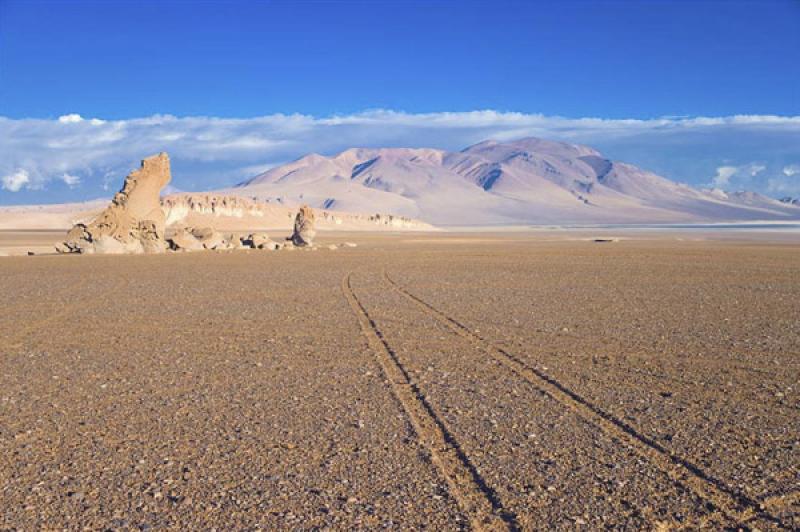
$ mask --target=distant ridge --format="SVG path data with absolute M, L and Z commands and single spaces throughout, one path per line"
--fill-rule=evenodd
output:
M 419 219 L 438 225 L 487 225 L 520 224 L 729 222 L 755 220 L 800 220 L 800 206 L 751 192 L 728 193 L 720 190 L 703 190 L 674 182 L 630 164 L 610 160 L 591 147 L 535 138 L 525 138 L 510 142 L 484 141 L 457 152 L 425 148 L 352 148 L 330 157 L 311 154 L 253 177 L 228 192 L 287 204 L 306 203 L 319 208 L 333 208 L 355 212 L 385 212 Z

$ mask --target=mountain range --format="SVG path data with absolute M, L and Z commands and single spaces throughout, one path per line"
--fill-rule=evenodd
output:
M 307 203 L 313 207 L 354 212 L 385 212 L 422 220 L 436 225 L 455 226 L 542 224 L 651 223 L 692 223 L 791 220 L 800 220 L 800 206 L 751 192 L 730 193 L 717 189 L 699 189 L 675 182 L 630 164 L 611 160 L 591 147 L 533 138 L 508 142 L 484 141 L 457 152 L 426 148 L 351 148 L 331 157 L 309 154 L 290 163 L 273 168 L 226 191 L 264 201 L 288 204 Z

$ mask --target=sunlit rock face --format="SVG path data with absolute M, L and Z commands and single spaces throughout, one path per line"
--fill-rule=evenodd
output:
M 166 226 L 166 218 L 160 202 L 160 191 L 169 183 L 171 178 L 169 157 L 165 152 L 143 159 L 140 169 L 129 174 L 126 178 L 123 187 L 113 198 L 110 205 L 91 222 L 87 224 L 76 224 L 68 233 L 65 241 L 55 247 L 58 251 L 64 252 L 116 254 L 127 253 L 159 253 L 166 250 L 165 230 Z
M 294 245 L 300 247 L 313 245 L 313 239 L 316 235 L 315 224 L 315 215 L 313 210 L 307 205 L 303 205 L 299 210 L 295 218 L 293 234 L 292 233 L 291 240 Z

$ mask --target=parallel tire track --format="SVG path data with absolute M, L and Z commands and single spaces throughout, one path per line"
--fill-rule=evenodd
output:
M 475 530 L 500 531 L 517 530 L 516 517 L 504 510 L 496 495 L 487 485 L 445 424 L 416 385 L 412 381 L 409 374 L 387 342 L 353 291 L 349 273 L 342 279 L 342 291 L 358 321 L 362 331 L 394 394 L 404 410 L 419 440 L 430 452 L 432 462 L 443 476 L 453 497 L 460 508 L 469 519 L 471 527 Z
M 467 339 L 486 352 L 494 359 L 556 401 L 567 407 L 592 424 L 614 437 L 626 443 L 632 449 L 652 463 L 673 481 L 687 488 L 735 523 L 743 523 L 758 517 L 768 520 L 780 528 L 791 529 L 769 512 L 769 508 L 750 497 L 731 488 L 687 460 L 672 453 L 658 443 L 615 416 L 611 415 L 543 371 L 529 365 L 516 356 L 494 345 L 459 322 L 408 291 L 390 278 L 385 269 L 382 276 L 392 288 L 456 334 Z

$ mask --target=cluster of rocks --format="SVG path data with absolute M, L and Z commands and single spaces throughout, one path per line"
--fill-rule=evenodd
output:
M 251 233 L 244 236 L 238 236 L 234 234 L 223 234 L 216 231 L 212 228 L 179 228 L 167 240 L 170 250 L 177 251 L 224 250 L 243 249 L 253 249 L 273 251 L 281 250 L 304 249 L 316 250 L 321 247 L 314 245 L 307 232 L 304 239 L 294 234 L 290 237 L 282 240 L 272 240 L 268 234 L 261 232 Z M 341 247 L 356 247 L 354 243 L 347 242 L 343 244 L 333 244 L 322 247 L 326 249 L 337 249 Z
M 123 188 L 116 194 L 111 203 L 95 220 L 88 224 L 78 223 L 68 233 L 65 241 L 56 245 L 57 252 L 66 253 L 98 253 L 105 254 L 160 253 L 168 250 L 175 251 L 222 250 L 231 249 L 257 249 L 272 250 L 301 248 L 318 249 L 314 244 L 315 230 L 315 213 L 309 206 L 303 205 L 295 217 L 293 234 L 281 241 L 272 241 L 266 233 L 253 233 L 246 236 L 224 235 L 211 227 L 177 227 L 170 237 L 166 237 L 166 217 L 160 201 L 160 191 L 171 179 L 169 158 L 165 152 L 143 160 L 140 168 L 127 176 Z M 337 249 L 340 245 L 328 245 L 327 249 Z M 342 246 L 355 247 L 353 243 L 346 243 Z
M 176 251 L 194 251 L 206 249 L 216 250 L 235 249 L 258 249 L 276 251 L 275 250 L 300 248 L 317 249 L 313 241 L 316 234 L 314 225 L 315 217 L 313 210 L 305 204 L 300 209 L 295 219 L 293 232 L 291 236 L 281 241 L 274 241 L 265 233 L 252 233 L 245 236 L 223 235 L 210 227 L 200 228 L 178 228 L 167 241 L 171 250 Z M 339 245 L 328 245 L 328 249 L 337 249 Z M 347 242 L 344 246 L 355 246 Z

